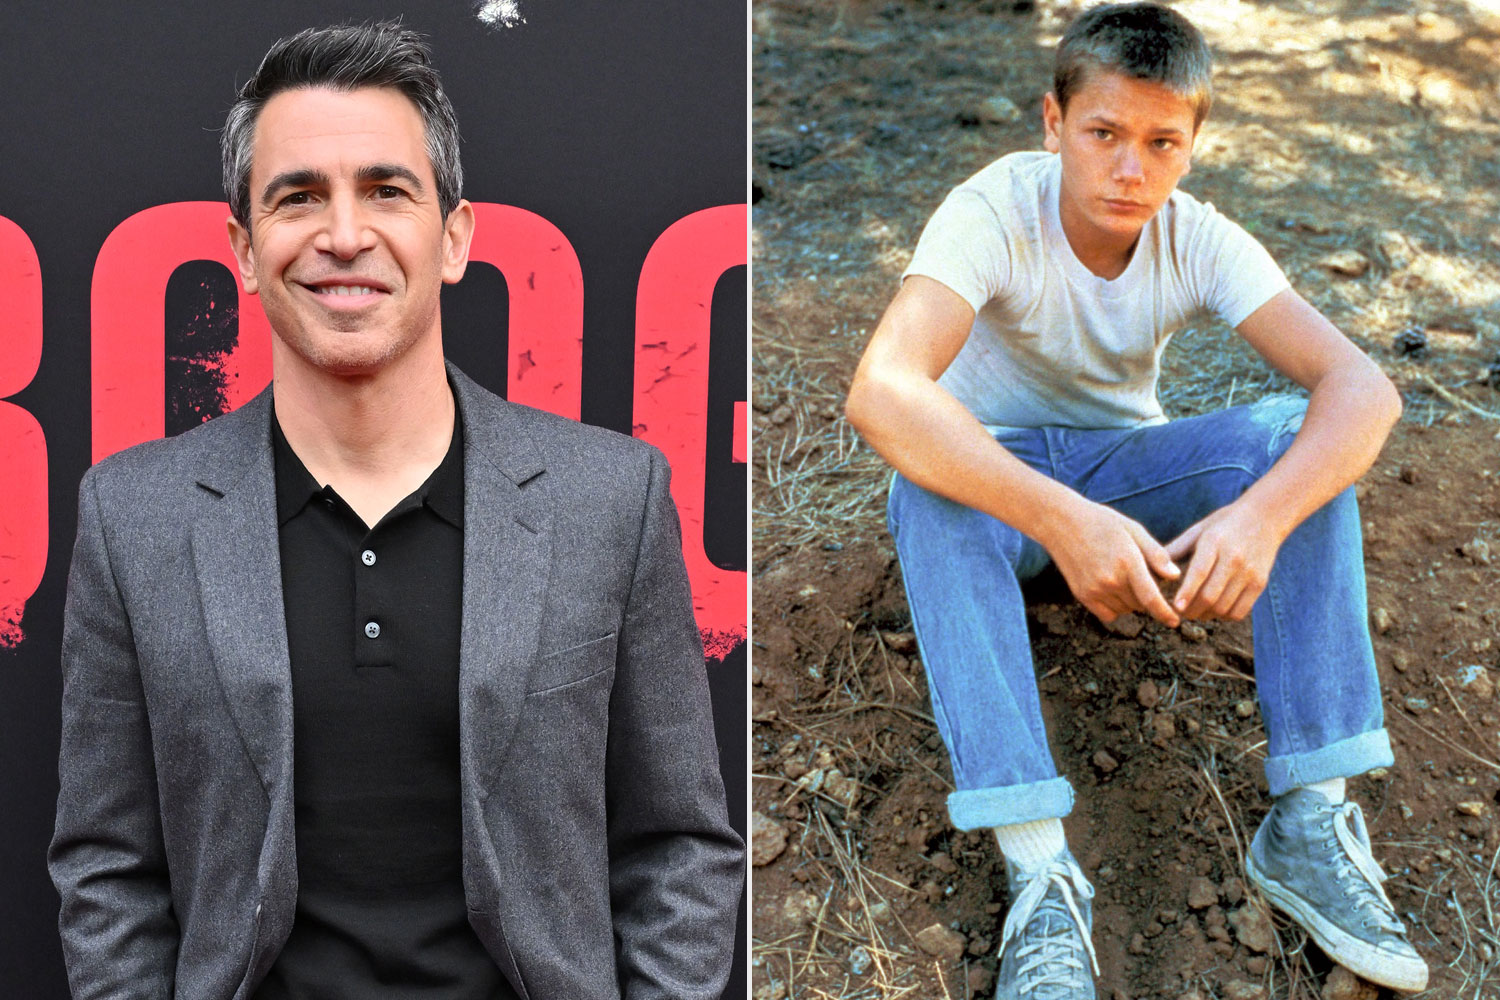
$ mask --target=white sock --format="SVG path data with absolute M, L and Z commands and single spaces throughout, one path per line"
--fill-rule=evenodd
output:
M 1346 793 L 1346 778 L 1338 777 L 1305 785 L 1300 787 L 1321 793 L 1332 804 L 1340 804 L 1345 801 Z
M 1067 848 L 1061 819 L 1045 819 L 1030 822 L 1001 826 L 993 828 L 1000 849 L 1008 862 L 1019 869 L 1022 874 L 1034 873 L 1059 856 Z

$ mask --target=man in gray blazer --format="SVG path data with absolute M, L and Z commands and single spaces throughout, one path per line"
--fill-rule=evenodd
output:
M 474 212 L 461 197 L 456 123 L 423 43 L 394 24 L 308 31 L 276 43 L 230 113 L 223 140 L 230 234 L 247 291 L 259 295 L 273 330 L 274 385 L 242 408 L 181 435 L 105 458 L 85 475 L 66 607 L 61 788 L 49 866 L 62 898 L 61 931 L 74 998 L 293 998 L 718 998 L 727 976 L 743 871 L 743 846 L 727 821 L 698 640 L 664 457 L 643 442 L 501 401 L 443 361 L 438 289 L 463 276 Z

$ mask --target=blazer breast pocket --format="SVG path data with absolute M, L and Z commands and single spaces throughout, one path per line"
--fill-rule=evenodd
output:
M 600 675 L 614 671 L 617 633 L 612 632 L 607 635 L 545 654 L 540 658 L 532 675 L 527 697 L 531 698 L 544 695 L 589 680 L 604 680 Z

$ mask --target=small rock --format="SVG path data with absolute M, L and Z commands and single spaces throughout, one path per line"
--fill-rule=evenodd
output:
M 1269 966 L 1269 960 L 1266 956 L 1260 955 L 1248 957 L 1245 963 L 1246 971 L 1255 976 L 1263 976 Z
M 1405 707 L 1414 713 L 1424 711 L 1430 708 L 1430 703 L 1427 699 L 1415 696 L 1409 696 L 1404 699 Z
M 786 983 L 776 982 L 762 986 L 755 991 L 753 995 L 754 1000 L 785 1000 L 787 993 Z
M 1245 699 L 1236 703 L 1235 708 L 1236 715 L 1241 718 L 1246 719 L 1250 718 L 1256 713 L 1256 707 L 1253 700 Z
M 1391 652 L 1391 665 L 1398 673 L 1405 673 L 1409 667 L 1410 663 L 1410 658 L 1408 653 L 1402 649 L 1396 649 Z
M 1175 738 L 1176 734 L 1175 722 L 1171 714 L 1162 713 L 1154 716 L 1152 720 L 1152 728 L 1155 740 L 1166 741 Z
M 972 964 L 969 969 L 966 981 L 967 993 L 968 997 L 986 996 L 990 993 L 994 980 L 994 971 L 981 964 Z
M 1359 277 L 1366 273 L 1372 263 L 1364 254 L 1352 249 L 1344 249 L 1328 254 L 1319 261 L 1320 265 L 1336 274 L 1347 277 Z
M 873 960 L 868 950 L 863 946 L 858 946 L 852 949 L 848 957 L 848 965 L 852 975 L 861 976 L 868 970 Z
M 1150 679 L 1143 680 L 1137 690 L 1136 697 L 1139 704 L 1145 708 L 1153 708 L 1160 702 L 1160 692 L 1154 681 Z
M 927 858 L 932 865 L 945 874 L 953 874 L 957 872 L 958 866 L 953 860 L 950 855 L 944 852 L 936 852 Z
M 1189 884 L 1187 904 L 1191 909 L 1202 910 L 1217 903 L 1219 898 L 1218 888 L 1212 881 L 1205 877 L 1200 876 L 1192 879 Z
M 1378 989 L 1360 979 L 1347 969 L 1341 966 L 1335 966 L 1324 983 L 1321 995 L 1322 1000 L 1376 1000 L 1379 993 Z
M 1267 994 L 1264 984 L 1241 980 L 1231 980 L 1223 984 L 1223 997 L 1227 1000 L 1266 1000 Z
M 1232 876 L 1225 879 L 1221 889 L 1224 899 L 1231 905 L 1238 905 L 1244 897 L 1245 890 L 1243 881 L 1237 877 Z
M 1401 356 L 1416 359 L 1424 358 L 1427 354 L 1429 345 L 1427 336 L 1420 326 L 1412 326 L 1403 330 L 1393 341 L 1393 347 Z
M 1371 613 L 1371 621 L 1378 634 L 1384 634 L 1389 631 L 1393 624 L 1393 620 L 1389 611 L 1385 608 L 1380 606 L 1375 606 Z
M 881 636 L 886 645 L 894 652 L 904 655 L 913 655 L 917 650 L 917 641 L 913 632 L 900 632 L 882 631 Z
M 1484 537 L 1476 537 L 1461 547 L 1460 551 L 1467 558 L 1479 565 L 1490 565 L 1492 561 L 1492 551 L 1489 543 Z
M 784 403 L 779 405 L 771 411 L 768 417 L 770 423 L 777 426 L 783 425 L 793 417 L 794 413 L 793 408 L 789 405 Z
M 1094 766 L 1103 773 L 1108 774 L 1113 772 L 1118 768 L 1119 764 L 1117 760 L 1106 751 L 1101 749 L 1094 754 L 1092 759 Z
M 883 923 L 888 922 L 891 918 L 891 911 L 889 903 L 882 901 L 873 904 L 869 907 L 868 912 L 871 918 L 878 923 Z
M 1415 484 L 1419 481 L 1420 477 L 1418 470 L 1412 466 L 1403 466 L 1399 474 L 1400 481 L 1408 485 Z
M 933 924 L 915 934 L 915 940 L 919 947 L 930 955 L 950 962 L 958 960 L 963 954 L 967 943 L 965 937 L 941 924 Z
M 1455 807 L 1458 812 L 1462 814 L 1475 817 L 1479 817 L 1483 815 L 1485 811 L 1485 803 L 1482 801 L 1475 800 L 1471 801 L 1461 801 L 1457 803 Z
M 858 781 L 845 775 L 839 769 L 831 769 L 825 775 L 823 792 L 847 808 L 852 807 L 858 799 L 861 791 Z
M 1206 630 L 1200 625 L 1192 621 L 1183 621 L 1179 627 L 1179 633 L 1184 639 L 1194 642 L 1201 642 L 1206 640 L 1207 636 Z
M 981 102 L 977 109 L 980 115 L 981 121 L 1002 124 L 1018 120 L 1021 116 L 1021 111 L 1013 101 L 1002 95 L 996 95 Z
M 816 919 L 821 907 L 821 902 L 818 897 L 808 890 L 797 890 L 786 897 L 783 903 L 783 915 L 788 922 L 800 926 L 810 924 Z
M 1234 927 L 1237 939 L 1248 949 L 1260 953 L 1269 953 L 1274 945 L 1274 936 L 1269 918 L 1261 908 L 1252 902 L 1239 908 L 1229 915 L 1228 922 Z
M 1461 687 L 1468 690 L 1481 700 L 1487 701 L 1493 698 L 1495 693 L 1495 685 L 1487 669 L 1483 666 L 1478 664 L 1465 666 L 1460 668 L 1457 675 Z
M 1137 638 L 1144 628 L 1145 621 L 1142 616 L 1134 613 L 1125 613 L 1106 625 L 1109 631 L 1127 638 Z
M 1386 266 L 1393 271 L 1408 267 L 1412 258 L 1412 247 L 1400 231 L 1385 230 L 1376 237 L 1376 246 L 1379 253 L 1384 259 Z
M 758 867 L 768 864 L 782 854 L 787 844 L 787 829 L 781 824 L 758 811 L 752 813 L 751 842 L 752 865 Z

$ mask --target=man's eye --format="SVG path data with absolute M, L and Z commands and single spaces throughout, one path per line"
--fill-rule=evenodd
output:
M 290 193 L 283 198 L 281 204 L 288 206 L 299 206 L 309 204 L 311 200 L 310 192 L 302 191 Z
M 1095 138 L 1101 140 L 1106 140 L 1110 138 L 1112 134 L 1109 130 L 1100 128 L 1092 129 L 1092 133 Z
M 1160 150 L 1166 151 L 1175 148 L 1176 144 L 1172 139 L 1161 138 L 1154 141 L 1154 145 Z
M 403 197 L 405 192 L 398 187 L 390 185 L 382 185 L 376 189 L 376 196 L 382 199 L 390 199 Z

